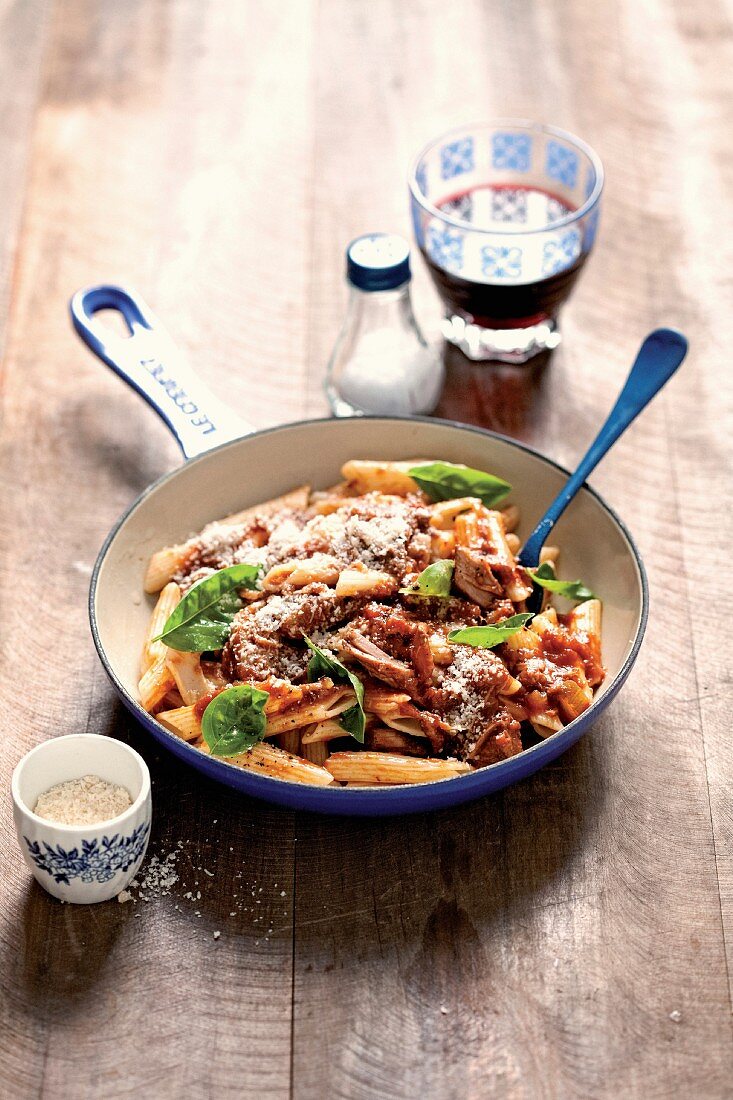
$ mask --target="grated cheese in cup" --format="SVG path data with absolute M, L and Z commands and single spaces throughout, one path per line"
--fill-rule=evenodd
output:
M 94 824 L 117 817 L 132 805 L 131 796 L 125 788 L 111 783 L 95 775 L 87 775 L 77 779 L 68 780 L 55 785 L 39 796 L 33 811 L 40 817 L 59 824 L 71 825 Z

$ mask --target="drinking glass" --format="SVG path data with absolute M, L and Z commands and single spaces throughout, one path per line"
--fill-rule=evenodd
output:
M 556 127 L 519 120 L 502 120 L 453 130 L 428 144 L 415 160 L 409 179 L 412 219 L 416 240 L 445 308 L 444 336 L 472 359 L 523 363 L 542 350 L 555 348 L 560 341 L 557 313 L 569 296 L 593 246 L 597 232 L 604 172 L 598 155 L 580 139 Z

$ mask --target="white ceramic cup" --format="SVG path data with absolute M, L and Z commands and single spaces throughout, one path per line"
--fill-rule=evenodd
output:
M 38 745 L 23 757 L 12 774 L 12 791 L 15 824 L 23 857 L 40 885 L 51 894 L 62 901 L 85 904 L 109 900 L 128 885 L 142 863 L 150 836 L 152 809 L 149 771 L 142 757 L 130 747 L 110 737 L 91 734 L 75 734 L 51 739 Z M 102 822 L 82 825 L 59 824 L 39 816 L 32 811 L 40 795 L 56 784 L 88 775 L 94 775 L 128 790 L 133 801 L 131 806 L 120 815 Z

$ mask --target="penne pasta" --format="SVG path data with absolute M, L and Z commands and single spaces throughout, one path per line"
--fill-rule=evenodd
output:
M 407 472 L 411 468 L 429 461 L 424 459 L 416 459 L 407 461 L 383 462 L 363 460 L 352 460 L 344 464 L 341 470 L 342 475 L 352 488 L 361 493 L 377 491 L 384 494 L 405 495 L 418 492 L 418 486 Z
M 576 606 L 570 614 L 570 629 L 577 631 L 583 631 L 593 638 L 600 641 L 601 633 L 601 602 L 597 599 L 590 599 Z
M 546 738 L 556 732 L 558 732 L 563 728 L 563 724 L 557 712 L 547 711 L 531 717 L 530 722 L 536 733 L 542 738 Z
M 281 733 L 278 737 L 278 745 L 286 752 L 297 755 L 300 751 L 301 745 L 301 728 L 295 728 Z
M 169 582 L 162 589 L 150 620 L 145 644 L 143 650 L 141 664 L 142 674 L 157 660 L 166 656 L 167 648 L 163 641 L 153 641 L 163 630 L 170 615 L 177 605 L 181 597 L 180 587 L 173 582 Z
M 558 547 L 550 546 L 543 546 L 540 552 L 539 560 L 540 564 L 548 563 L 556 566 L 560 552 Z
M 473 496 L 437 502 L 433 505 L 430 512 L 430 521 L 432 526 L 440 530 L 452 530 L 456 518 L 459 514 L 469 511 L 476 512 L 481 506 L 481 501 Z
M 484 535 L 490 539 L 496 560 L 507 572 L 507 578 L 504 586 L 508 598 L 514 602 L 520 602 L 526 599 L 532 592 L 532 583 L 524 580 L 522 575 L 516 564 L 514 557 L 506 541 L 503 517 L 502 513 L 485 509 L 481 516 Z
M 515 503 L 503 506 L 500 513 L 502 517 L 505 534 L 514 532 L 519 524 L 520 514 L 519 508 Z
M 246 752 L 237 756 L 226 758 L 226 762 L 241 767 L 275 778 L 283 779 L 321 786 L 327 786 L 334 781 L 332 774 L 323 767 L 269 744 L 261 742 Z
M 340 568 L 338 561 L 333 557 L 323 554 L 319 554 L 312 558 L 291 561 L 273 566 L 264 577 L 262 584 L 264 591 L 280 592 L 285 586 L 292 588 L 301 588 L 313 583 L 322 583 L 328 585 L 333 585 L 339 580 Z
M 414 737 L 427 737 L 420 721 L 420 713 L 407 694 L 369 687 L 365 695 L 365 706 L 368 712 L 376 715 L 384 725 L 396 730 Z
M 167 665 L 165 657 L 157 659 L 143 675 L 139 681 L 138 690 L 141 704 L 146 711 L 151 712 L 176 685 L 175 680 Z
M 304 746 L 321 742 L 326 742 L 347 736 L 346 732 L 340 724 L 334 719 L 329 719 L 312 725 L 302 736 L 302 742 Z
M 521 548 L 521 541 L 517 535 L 513 533 L 508 533 L 505 537 L 507 545 L 511 551 L 512 555 L 516 556 Z
M 266 738 L 297 728 L 320 723 L 332 718 L 353 706 L 356 701 L 356 697 L 352 689 L 348 688 L 335 689 L 328 700 L 304 705 L 298 704 L 274 715 L 267 715 Z
M 437 561 L 442 559 L 451 558 L 455 555 L 456 542 L 454 531 L 442 531 L 433 529 L 430 534 L 431 536 L 431 561 Z
M 457 760 L 423 759 L 379 752 L 364 751 L 360 752 L 339 752 L 331 754 L 325 763 L 325 767 L 335 779 L 341 782 L 375 785 L 413 784 L 451 778 L 472 771 L 468 764 Z
M 211 691 L 211 685 L 207 680 L 202 671 L 199 654 L 177 651 L 168 647 L 165 663 L 186 705 L 195 704 L 201 697 Z
M 565 679 L 562 691 L 557 696 L 558 707 L 563 718 L 568 722 L 576 718 L 586 710 L 592 701 L 593 693 L 581 666 L 574 670 L 574 677 Z
M 498 686 L 498 693 L 502 696 L 511 696 L 516 694 L 521 691 L 522 687 L 521 682 L 514 677 L 507 673 L 505 680 Z
M 542 652 L 542 643 L 538 633 L 524 627 L 505 640 L 503 644 L 506 650 L 511 653 L 520 655 L 523 654 L 534 655 Z
M 352 596 L 362 596 L 383 597 L 392 595 L 397 589 L 397 583 L 389 573 L 354 567 L 343 570 L 339 575 L 335 590 L 337 596 L 341 597 Z
M 165 727 L 187 742 L 195 740 L 202 736 L 201 722 L 193 705 L 189 705 L 170 710 L 157 712 L 156 717 Z
M 149 562 L 144 579 L 144 589 L 146 593 L 153 594 L 158 592 L 171 581 L 174 575 L 178 572 L 185 562 L 185 546 L 178 545 L 165 548 L 153 554 Z
M 328 758 L 329 754 L 329 748 L 327 742 L 323 741 L 307 743 L 303 747 L 303 755 L 310 763 L 323 766 Z

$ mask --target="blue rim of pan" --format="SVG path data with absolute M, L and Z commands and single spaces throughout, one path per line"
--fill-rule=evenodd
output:
M 111 544 L 126 521 L 151 493 L 180 473 L 185 468 L 248 439 L 309 425 L 334 423 L 331 417 L 297 421 L 263 429 L 227 442 L 188 461 L 152 482 L 130 505 L 111 528 L 97 556 L 90 583 L 88 606 L 92 638 L 105 671 L 127 709 L 164 747 L 211 778 L 265 801 L 326 813 L 361 815 L 390 815 L 436 809 L 465 802 L 500 789 L 526 777 L 560 755 L 580 738 L 621 689 L 635 663 L 648 622 L 649 590 L 645 568 L 634 539 L 614 509 L 587 483 L 584 487 L 617 524 L 631 548 L 641 583 L 642 606 L 634 640 L 621 668 L 606 689 L 581 716 L 568 724 L 563 730 L 514 756 L 468 774 L 424 783 L 389 787 L 346 788 L 338 786 L 317 787 L 259 774 L 208 756 L 169 732 L 142 708 L 118 677 L 107 657 L 96 622 L 95 601 L 99 574 Z M 505 443 L 533 456 L 568 477 L 568 469 L 529 446 L 493 431 L 455 421 L 428 417 L 366 416 L 358 419 L 375 422 L 422 423 L 458 429 Z

